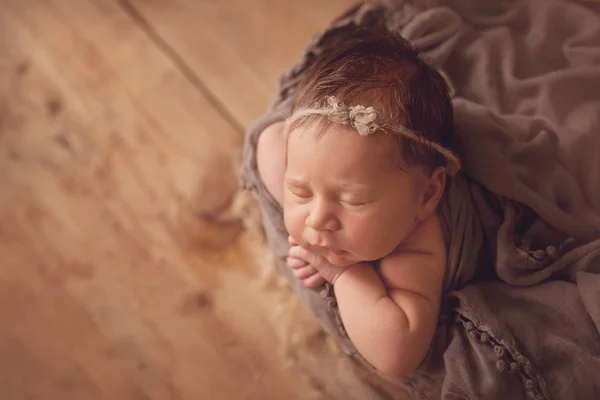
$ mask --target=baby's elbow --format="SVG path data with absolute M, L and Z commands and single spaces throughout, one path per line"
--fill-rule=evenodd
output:
M 262 133 L 259 138 L 257 146 L 257 167 L 262 180 L 267 190 L 280 205 L 283 204 L 283 188 L 284 174 L 286 163 L 286 140 L 283 131 L 284 127 L 282 122 L 278 122 L 267 127 Z
M 371 362 L 372 366 L 382 374 L 395 377 L 402 377 L 413 373 L 420 365 L 424 358 L 419 356 L 403 354 L 400 352 L 390 352 L 377 359 L 373 359 Z
M 379 371 L 385 375 L 400 377 L 408 375 L 417 370 L 424 361 L 428 353 L 431 341 L 425 339 L 428 337 L 421 331 L 417 332 L 413 332 L 407 335 L 397 335 L 398 339 L 384 343 L 378 347 L 376 352 L 370 352 L 371 360 L 367 360 Z

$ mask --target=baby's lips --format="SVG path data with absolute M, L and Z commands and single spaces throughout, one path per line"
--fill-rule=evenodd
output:
M 346 254 L 347 252 L 343 250 L 339 249 L 335 250 L 337 249 L 333 249 L 330 251 L 334 254 L 338 256 L 342 256 Z

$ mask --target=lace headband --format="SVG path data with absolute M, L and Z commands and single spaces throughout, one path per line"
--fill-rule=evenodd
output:
M 431 142 L 427 143 L 410 130 L 400 125 L 396 126 L 380 125 L 377 122 L 377 113 L 373 107 L 366 107 L 361 105 L 353 106 L 348 106 L 341 102 L 333 96 L 327 96 L 327 103 L 324 107 L 298 110 L 286 120 L 286 133 L 291 125 L 301 119 L 317 115 L 325 116 L 333 122 L 353 126 L 361 136 L 367 136 L 381 129 L 403 136 L 408 139 L 431 147 L 445 157 L 447 161 L 446 169 L 447 175 L 454 175 L 460 168 L 460 162 L 457 156 L 451 151 L 436 143 Z

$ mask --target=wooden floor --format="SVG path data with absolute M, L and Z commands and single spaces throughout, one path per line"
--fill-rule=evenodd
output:
M 301 335 L 280 328 L 289 319 L 310 327 L 313 321 L 292 301 L 286 288 L 265 287 L 263 276 L 273 266 L 261 235 L 232 216 L 214 220 L 212 216 L 229 205 L 238 183 L 237 168 L 245 128 L 267 107 L 279 75 L 294 62 L 311 34 L 352 4 L 352 0 L 213 0 L 0 0 L 0 399 L 88 400 L 253 399 L 375 399 L 373 392 L 357 381 L 343 361 L 335 361 L 334 351 L 313 327 Z M 293 355 L 294 343 L 307 341 L 305 353 Z M 245 202 L 241 210 L 253 210 Z

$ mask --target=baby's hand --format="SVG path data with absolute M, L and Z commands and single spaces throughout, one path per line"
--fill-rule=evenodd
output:
M 298 245 L 290 236 L 288 240 L 290 245 L 288 264 L 293 271 L 294 276 L 299 279 L 308 287 L 314 288 L 323 284 L 327 281 L 334 284 L 338 277 L 345 271 L 346 267 L 339 267 L 331 264 L 322 256 L 312 253 Z
M 307 288 L 315 288 L 323 285 L 326 281 L 316 268 L 309 264 L 308 260 L 298 255 L 298 253 L 302 253 L 297 249 L 303 249 L 289 236 L 288 240 L 290 247 L 290 252 L 287 260 L 289 268 L 290 267 L 295 278 L 300 280 Z

